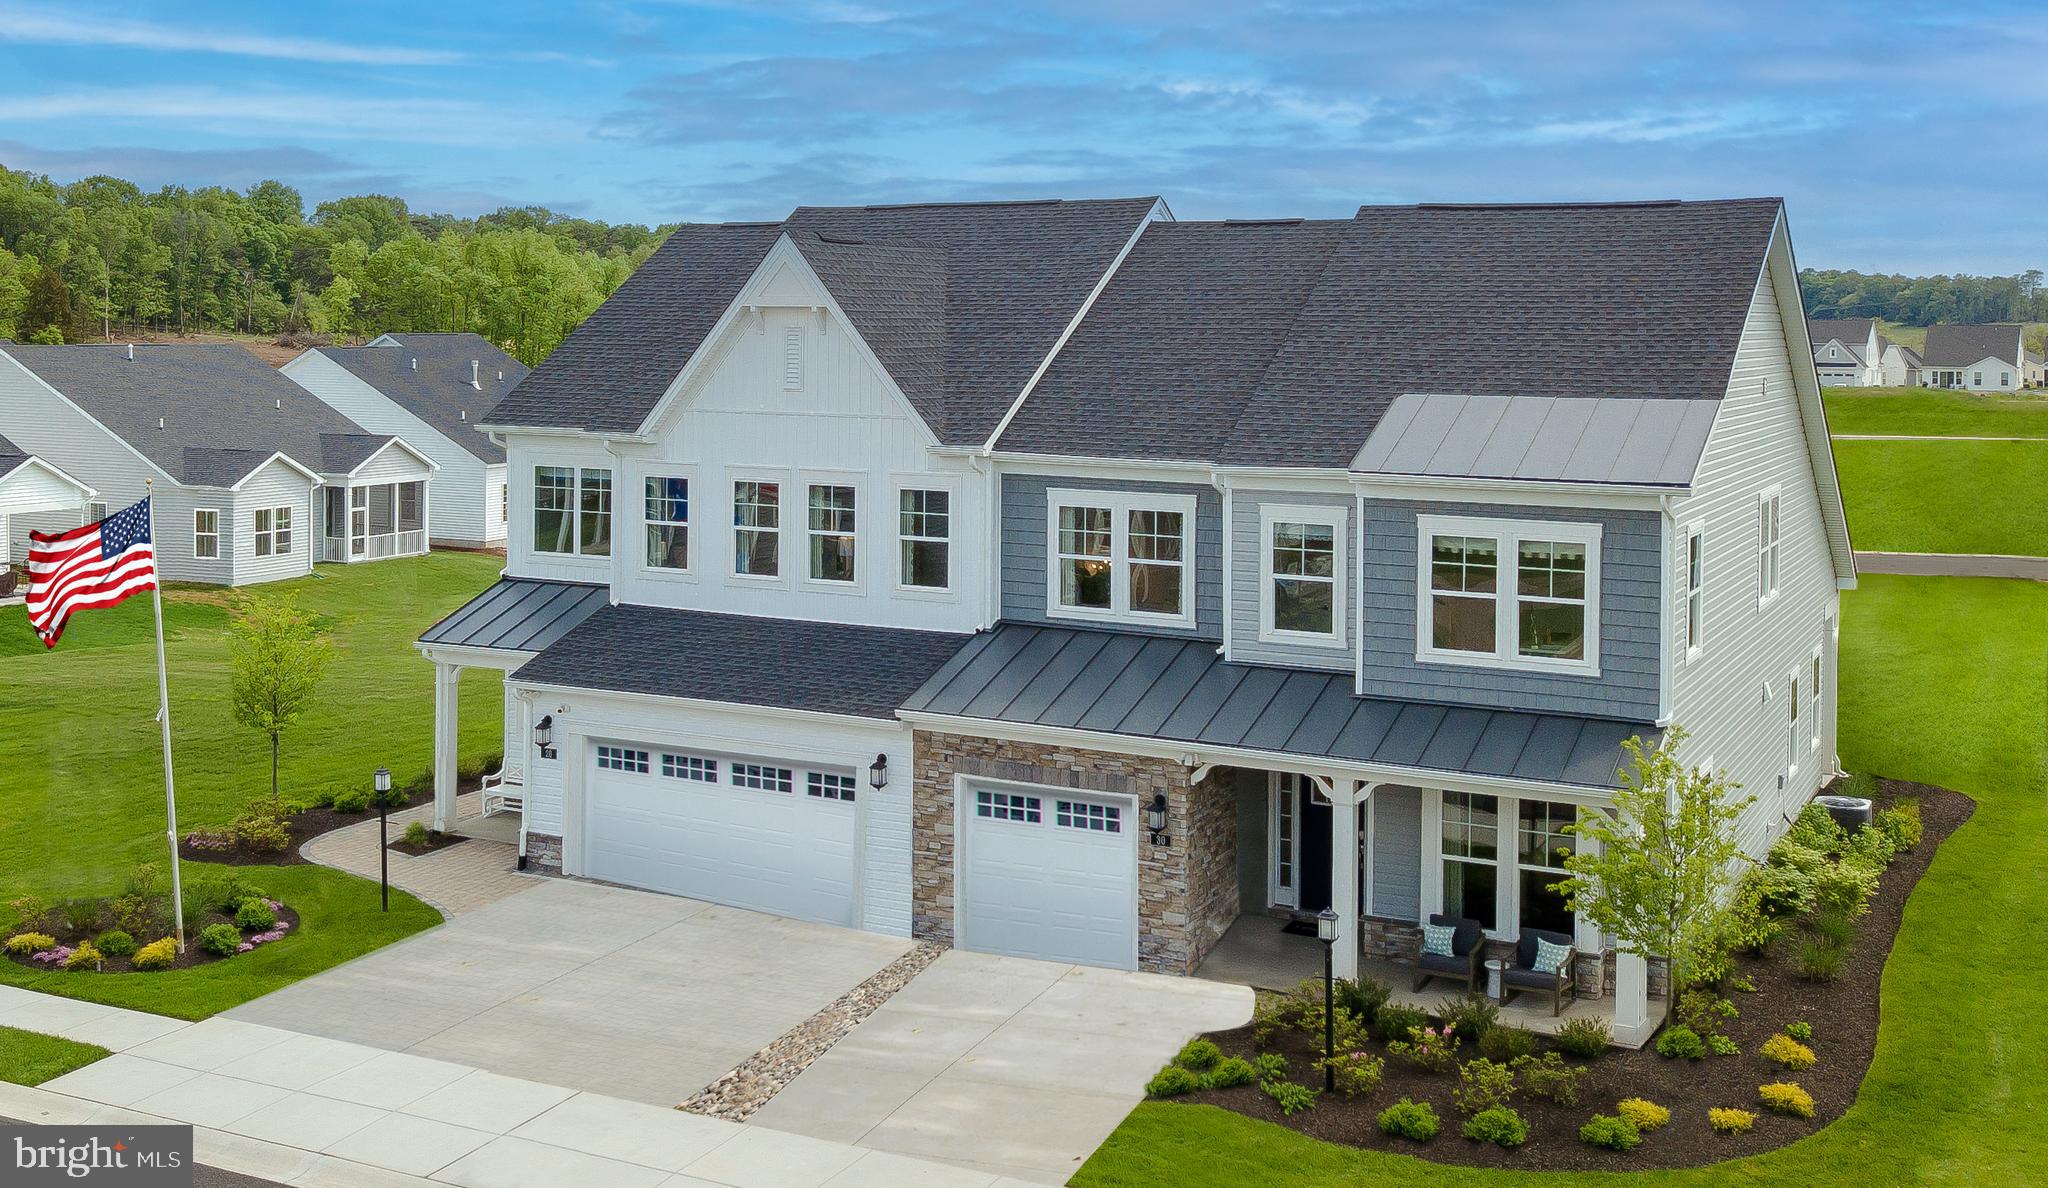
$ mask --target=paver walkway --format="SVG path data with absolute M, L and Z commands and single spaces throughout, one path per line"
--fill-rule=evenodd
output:
M 393 851 L 389 854 L 391 883 L 453 916 L 463 914 L 539 884 L 540 878 L 516 871 L 516 846 L 476 839 L 416 856 Z M 379 823 L 375 818 L 320 835 L 305 844 L 301 852 L 308 860 L 373 879 L 379 876 Z M 390 815 L 390 836 L 395 841 L 411 821 L 431 822 L 431 802 Z M 477 792 L 458 797 L 458 817 L 476 815 L 480 810 Z
M 190 1023 L 0 986 L 0 1023 L 107 1046 L 116 1054 L 33 1089 L 0 1084 L 0 1114 L 33 1122 L 115 1124 L 185 1123 L 195 1126 L 195 1156 L 205 1163 L 289 1183 L 365 1186 L 452 1184 L 475 1188 L 601 1185 L 605 1188 L 863 1188 L 1020 1188 L 996 1175 L 749 1125 L 723 1121 L 361 1045 L 219 1018 Z
M 2013 555 L 1875 552 L 1856 552 L 1855 559 L 1858 570 L 1867 573 L 1927 576 L 1990 577 L 2048 581 L 2048 557 Z

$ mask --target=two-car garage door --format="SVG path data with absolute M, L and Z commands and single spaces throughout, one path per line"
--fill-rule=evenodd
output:
M 1134 969 L 1137 957 L 1136 822 L 1128 799 L 1030 788 L 970 786 L 963 790 L 964 850 L 958 865 L 963 947 L 990 953 Z
M 585 873 L 594 878 L 811 921 L 851 926 L 854 922 L 856 778 L 851 773 L 808 769 L 792 764 L 683 753 L 627 744 L 595 746 L 587 786 Z

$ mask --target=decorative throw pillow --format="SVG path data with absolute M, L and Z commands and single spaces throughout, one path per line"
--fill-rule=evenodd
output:
M 1454 925 L 1423 924 L 1424 941 L 1422 952 L 1427 955 L 1449 957 L 1454 956 L 1453 945 L 1456 929 Z
M 1564 959 L 1571 950 L 1570 945 L 1554 943 L 1539 937 L 1532 967 L 1535 972 L 1550 975 L 1557 974 Z

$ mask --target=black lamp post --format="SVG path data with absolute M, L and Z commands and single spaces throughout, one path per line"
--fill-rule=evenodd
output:
M 878 753 L 874 761 L 868 768 L 868 781 L 872 789 L 879 792 L 886 787 L 888 780 L 888 766 L 886 754 Z
M 379 810 L 380 832 L 380 884 L 381 910 L 387 912 L 389 907 L 388 850 L 388 816 L 389 794 L 392 786 L 390 770 L 380 765 L 373 774 L 375 795 Z
M 1326 907 L 1317 917 L 1317 936 L 1324 948 L 1325 1016 L 1325 1091 L 1334 1091 L 1334 1002 L 1333 951 L 1338 935 L 1338 916 L 1333 907 Z

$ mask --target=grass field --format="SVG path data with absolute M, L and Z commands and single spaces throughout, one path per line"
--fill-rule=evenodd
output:
M 37 1085 L 89 1064 L 110 1054 L 108 1049 L 59 1037 L 0 1026 L 0 1081 L 30 1086 Z
M 1824 396 L 1830 431 L 1835 434 L 1862 435 L 1877 434 L 2048 438 L 2048 393 L 2002 396 L 1918 388 L 1888 389 L 1831 388 Z
M 1845 599 L 1839 736 L 1848 768 L 1955 787 L 1979 799 L 1979 811 L 1948 841 L 1911 899 L 1881 986 L 1883 1020 L 1876 1056 L 1855 1106 L 1839 1121 L 1808 1139 L 1763 1156 L 1686 1171 L 1643 1175 L 1539 1175 L 1450 1167 L 1325 1143 L 1212 1107 L 1148 1103 L 1139 1107 L 1071 1181 L 1084 1186 L 1387 1185 L 1651 1185 L 1662 1188 L 1732 1185 L 2014 1185 L 2048 1183 L 2048 1135 L 2039 1122 L 2048 1105 L 2048 1034 L 2039 1010 L 2048 957 L 2036 934 L 2048 906 L 2048 695 L 2048 586 L 2014 581 L 1867 576 Z M 1704 1125 L 1699 1117 L 1679 1117 L 1671 1125 Z
M 1836 441 L 1833 448 L 1855 548 L 1865 551 L 1941 552 L 2048 555 L 2048 442 L 1926 441 Z

